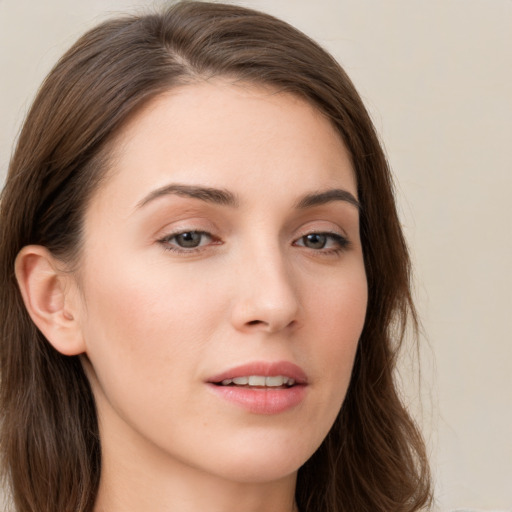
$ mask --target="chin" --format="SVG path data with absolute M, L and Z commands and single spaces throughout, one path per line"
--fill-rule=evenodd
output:
M 298 440 L 292 436 L 286 439 L 272 440 L 268 436 L 262 435 L 268 439 L 249 440 L 245 447 L 234 446 L 221 456 L 215 457 L 217 462 L 215 471 L 223 478 L 241 483 L 266 483 L 294 477 L 299 469 L 315 452 L 322 440 L 308 443 L 305 439 Z
M 251 461 L 247 460 L 241 461 L 231 467 L 222 468 L 219 474 L 224 479 L 242 484 L 262 484 L 280 481 L 290 478 L 295 478 L 296 475 L 303 462 L 299 464 L 292 461 L 285 461 L 281 462 L 275 459 L 267 460 L 263 461 Z

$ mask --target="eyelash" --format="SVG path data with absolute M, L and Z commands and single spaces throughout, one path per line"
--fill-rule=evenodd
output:
M 336 255 L 346 250 L 350 247 L 350 241 L 345 237 L 337 233 L 318 231 L 314 231 L 301 236 L 293 242 L 293 246 L 303 247 L 317 253 L 324 255 Z M 188 248 L 170 244 L 173 240 L 180 236 L 187 235 L 206 237 L 210 239 L 214 245 L 221 245 L 222 243 L 219 239 L 214 237 L 211 233 L 199 230 L 184 230 L 167 235 L 157 241 L 159 242 L 165 250 L 181 254 L 193 254 L 203 250 L 206 244 L 201 244 L 197 246 Z M 326 237 L 325 245 L 329 244 L 329 239 L 335 246 L 326 248 L 322 247 L 317 249 L 308 247 L 303 243 L 299 243 L 299 241 L 304 242 L 307 238 L 312 236 L 321 237 Z
M 185 230 L 173 233 L 172 233 L 158 240 L 158 241 L 163 247 L 167 251 L 183 254 L 192 254 L 201 251 L 205 245 L 198 245 L 200 246 L 185 248 L 187 247 L 181 247 L 177 245 L 171 245 L 171 241 L 176 238 L 180 236 L 187 235 L 198 235 L 202 237 L 207 237 L 213 241 L 216 246 L 221 244 L 220 240 L 216 239 L 213 235 L 205 231 L 195 230 Z
M 314 231 L 306 234 L 300 237 L 295 241 L 294 240 L 294 245 L 307 248 L 312 250 L 312 251 L 321 253 L 323 255 L 337 255 L 346 250 L 350 247 L 350 243 L 348 239 L 338 233 L 328 232 L 324 232 L 320 231 L 318 232 Z M 305 241 L 310 236 L 322 237 L 326 237 L 326 244 L 328 244 L 330 239 L 334 246 L 328 248 L 322 247 L 318 249 L 310 248 L 297 242 L 301 241 Z

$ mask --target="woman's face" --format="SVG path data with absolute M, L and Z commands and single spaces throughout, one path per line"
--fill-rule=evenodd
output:
M 143 464 L 146 459 L 241 482 L 264 482 L 291 475 L 312 455 L 329 431 L 345 397 L 366 312 L 367 288 L 359 231 L 356 182 L 349 155 L 331 124 L 306 102 L 291 95 L 261 88 L 215 80 L 172 90 L 153 101 L 126 126 L 116 143 L 115 157 L 107 179 L 93 197 L 85 215 L 83 261 L 78 277 L 80 293 L 80 327 L 89 363 L 85 363 L 97 403 L 104 456 L 123 453 Z

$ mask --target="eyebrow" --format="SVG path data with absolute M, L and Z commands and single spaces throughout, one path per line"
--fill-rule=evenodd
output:
M 170 184 L 157 189 L 151 192 L 137 204 L 137 208 L 141 208 L 153 200 L 169 195 L 175 195 L 197 199 L 207 202 L 220 205 L 234 207 L 238 207 L 239 203 L 237 196 L 228 190 L 210 187 L 178 184 Z M 348 203 L 360 210 L 361 206 L 359 202 L 353 194 L 343 189 L 329 189 L 329 190 L 308 194 L 299 199 L 295 205 L 295 209 L 305 209 L 326 204 L 335 201 L 343 201 Z
M 235 195 L 228 190 L 201 186 L 175 184 L 171 184 L 157 189 L 151 192 L 137 204 L 137 208 L 141 208 L 150 202 L 161 197 L 169 195 L 175 195 L 197 199 L 215 204 L 234 207 L 238 207 L 238 201 Z
M 344 201 L 354 206 L 359 210 L 361 210 L 361 205 L 354 195 L 346 190 L 342 189 L 329 189 L 329 190 L 308 194 L 301 198 L 296 204 L 296 209 L 304 209 L 322 205 L 335 201 Z

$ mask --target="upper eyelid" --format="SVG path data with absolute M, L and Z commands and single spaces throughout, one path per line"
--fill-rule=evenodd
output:
M 203 229 L 191 228 L 181 229 L 170 231 L 163 235 L 164 238 L 171 238 L 177 236 L 181 234 L 190 233 L 195 233 L 204 234 L 208 235 L 213 236 L 211 232 L 207 230 Z
M 210 226 L 206 227 L 194 226 L 185 226 L 170 229 L 172 228 L 167 227 L 160 230 L 156 236 L 157 239 L 167 238 L 171 238 L 180 234 L 190 232 L 195 232 L 211 236 L 212 238 L 216 236 L 214 232 L 219 232 L 218 228 Z M 347 239 L 349 238 L 345 230 L 339 227 L 335 228 L 321 227 L 305 227 L 297 229 L 294 238 L 295 240 L 314 233 L 327 235 L 338 236 Z
M 316 230 L 309 230 L 302 234 L 298 237 L 296 238 L 302 238 L 311 234 L 316 234 L 330 236 L 344 238 L 348 238 L 348 236 L 344 233 L 338 231 L 330 230 L 323 230 L 320 229 Z
M 197 233 L 208 237 L 213 240 L 217 238 L 210 231 L 199 229 L 181 229 L 176 231 L 170 232 L 159 237 L 158 238 L 159 241 L 167 241 L 177 237 L 178 236 L 187 233 Z
M 328 226 L 308 226 L 308 224 L 296 230 L 300 235 L 296 237 L 298 238 L 314 233 L 323 234 L 337 236 L 344 238 L 348 240 L 350 238 L 346 230 L 342 228 L 336 223 L 329 221 L 321 221 L 330 225 Z
M 212 222 L 203 218 L 196 219 L 192 218 L 193 219 L 180 219 L 167 223 L 154 234 L 155 238 L 159 239 L 179 235 L 180 233 L 193 232 L 199 232 L 209 234 L 213 236 L 214 233 L 219 231 L 218 227 Z

